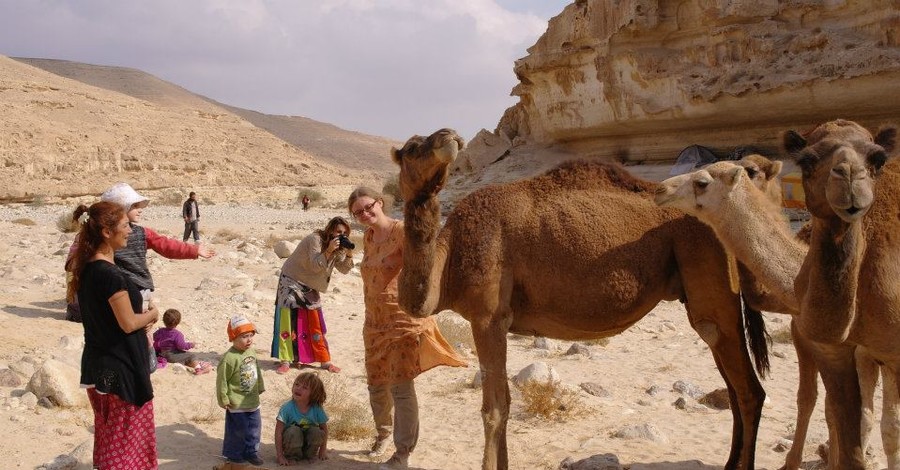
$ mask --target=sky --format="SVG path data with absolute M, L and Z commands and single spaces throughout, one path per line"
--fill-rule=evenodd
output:
M 513 69 L 515 60 L 527 56 L 527 51 L 546 30 L 547 22 L 573 0 L 48 0 L 0 0 L 0 54 L 13 57 L 47 58 L 139 69 L 225 104 L 272 114 L 302 116 L 359 132 L 403 140 L 415 134 L 425 135 L 443 127 L 452 127 L 469 140 L 482 128 L 493 131 L 505 109 L 518 102 L 509 93 L 517 83 Z

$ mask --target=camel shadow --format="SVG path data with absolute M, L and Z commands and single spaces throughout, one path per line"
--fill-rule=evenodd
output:
M 647 463 L 632 463 L 624 466 L 632 470 L 718 470 L 723 467 L 716 465 L 708 465 L 696 460 L 686 460 L 684 461 L 670 461 Z

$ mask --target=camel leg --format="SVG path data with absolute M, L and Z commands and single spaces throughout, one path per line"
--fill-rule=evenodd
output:
M 883 444 L 889 470 L 900 470 L 900 408 L 898 408 L 898 402 L 900 402 L 900 391 L 898 391 L 898 375 L 884 366 L 882 367 L 883 387 L 883 407 L 881 425 L 881 432 Z
M 742 470 L 755 468 L 755 446 L 759 422 L 766 393 L 758 379 L 746 348 L 746 342 L 739 301 L 736 296 L 733 308 L 727 309 L 735 313 L 728 321 L 723 321 L 722 309 L 714 321 L 710 319 L 694 320 L 693 307 L 689 305 L 688 310 L 692 325 L 711 349 L 716 364 L 726 384 L 732 405 L 733 429 L 730 454 L 724 468 L 728 470 L 737 469 Z
M 508 468 L 508 461 L 506 433 L 511 400 L 506 369 L 507 359 L 507 336 L 508 326 L 503 322 L 491 319 L 486 322 L 476 321 L 472 322 L 472 330 L 482 375 L 482 391 L 483 397 L 482 412 L 485 440 L 485 444 L 482 469 L 487 470 L 504 470 Z
M 879 371 L 879 367 L 872 357 L 867 354 L 863 348 L 857 347 L 855 354 L 856 365 L 859 378 L 861 402 L 861 446 L 864 457 L 868 458 L 869 452 L 869 443 L 874 425 L 875 421 L 874 408 L 874 396 L 878 378 Z
M 825 345 L 813 342 L 818 365 L 826 390 L 826 412 L 829 423 L 829 429 L 835 429 L 832 439 L 829 467 L 844 470 L 866 470 L 861 445 L 861 432 L 862 410 L 859 379 L 854 358 L 854 347 L 841 345 Z
M 792 320 L 791 325 L 791 333 L 798 359 L 799 381 L 796 400 L 797 406 L 797 414 L 793 442 L 786 458 L 785 463 L 779 470 L 798 470 L 801 464 L 810 421 L 817 399 L 817 384 L 818 370 L 815 364 L 815 359 L 808 346 L 798 332 L 796 322 Z

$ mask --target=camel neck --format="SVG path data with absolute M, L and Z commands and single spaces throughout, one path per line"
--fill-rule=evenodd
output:
M 773 292 L 784 305 L 795 310 L 799 310 L 799 304 L 794 289 L 794 280 L 799 272 L 807 250 L 793 235 L 780 208 L 764 198 L 760 191 L 736 191 L 730 204 L 726 206 L 737 210 L 723 211 L 723 216 L 714 227 L 719 237 L 730 251 L 753 272 L 760 282 Z
M 805 336 L 815 341 L 831 343 L 845 341 L 856 316 L 856 301 L 859 284 L 859 275 L 866 243 L 861 220 L 847 225 L 843 222 L 813 218 L 809 253 L 797 278 L 797 293 L 801 303 L 801 321 L 799 325 Z

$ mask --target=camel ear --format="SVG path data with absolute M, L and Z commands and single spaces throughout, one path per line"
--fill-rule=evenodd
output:
M 400 155 L 400 150 L 395 147 L 391 147 L 390 153 L 392 159 L 396 164 L 400 165 L 402 160 L 401 153 Z
M 880 129 L 875 137 L 875 143 L 883 147 L 887 154 L 892 154 L 896 148 L 897 128 L 892 126 L 891 126 Z
M 789 154 L 793 154 L 801 150 L 807 146 L 807 140 L 794 130 L 789 130 L 783 135 L 782 144 L 785 151 Z
M 766 176 L 766 180 L 771 180 L 776 177 L 780 174 L 783 168 L 783 161 L 776 160 L 772 162 L 770 169 Z

